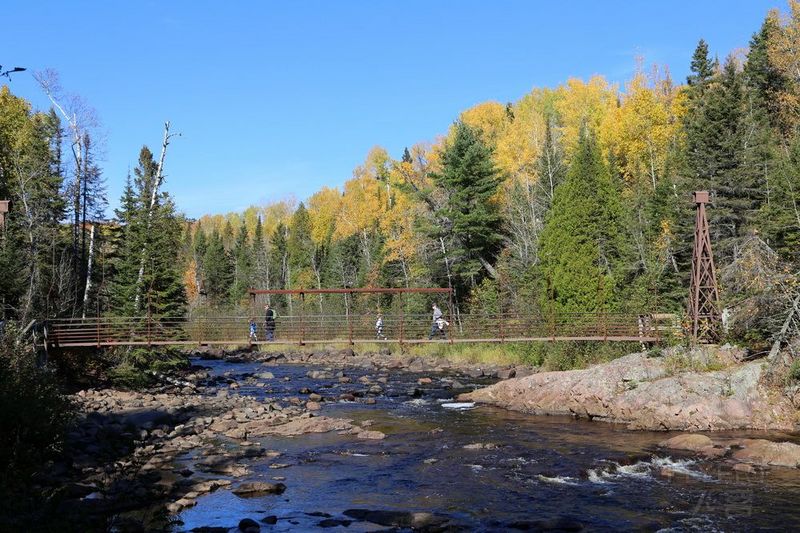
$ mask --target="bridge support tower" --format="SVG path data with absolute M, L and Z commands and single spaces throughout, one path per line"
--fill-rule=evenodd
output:
M 709 200 L 709 193 L 705 191 L 698 191 L 693 194 L 696 207 L 694 242 L 692 260 L 689 303 L 688 312 L 691 323 L 691 339 L 693 343 L 712 343 L 719 340 L 719 326 L 720 320 L 719 293 L 711 244 L 710 232 L 705 207 Z

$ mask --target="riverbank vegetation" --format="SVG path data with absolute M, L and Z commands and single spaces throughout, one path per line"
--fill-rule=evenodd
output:
M 59 379 L 53 370 L 38 367 L 36 355 L 13 324 L 9 324 L 0 338 L 0 437 L 0 496 L 10 510 L 25 503 L 30 495 L 25 492 L 32 484 L 32 477 L 49 460 L 58 456 L 68 428 L 73 419 L 75 407 L 64 393 Z

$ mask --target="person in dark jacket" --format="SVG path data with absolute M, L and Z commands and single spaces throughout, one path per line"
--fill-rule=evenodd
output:
M 274 334 L 276 327 L 275 317 L 276 317 L 275 311 L 267 304 L 264 309 L 265 309 L 265 333 L 267 341 L 274 341 Z

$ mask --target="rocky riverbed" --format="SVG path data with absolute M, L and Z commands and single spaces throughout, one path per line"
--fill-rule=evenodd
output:
M 356 354 L 351 350 L 324 350 L 315 352 L 259 353 L 208 351 L 194 354 L 194 370 L 147 391 L 85 390 L 75 396 L 84 414 L 71 434 L 63 461 L 51 464 L 36 482 L 57 508 L 48 510 L 78 530 L 279 531 L 345 528 L 349 531 L 368 531 L 383 527 L 398 531 L 656 529 L 664 527 L 733 524 L 746 509 L 722 501 L 731 490 L 745 492 L 752 501 L 789 513 L 788 524 L 800 525 L 789 503 L 800 497 L 794 466 L 800 458 L 795 436 L 775 434 L 670 434 L 623 430 L 618 425 L 583 422 L 574 418 L 603 404 L 600 393 L 624 394 L 653 381 L 670 378 L 655 360 L 639 354 L 593 369 L 596 396 L 573 394 L 551 409 L 523 409 L 563 416 L 532 417 L 490 407 L 473 408 L 469 401 L 504 397 L 512 409 L 515 391 L 523 400 L 537 382 L 539 388 L 555 387 L 555 376 L 532 368 L 471 365 L 388 353 Z M 573 387 L 590 387 L 588 374 L 559 373 Z M 721 394 L 722 401 L 733 398 L 744 402 L 753 387 L 733 385 L 734 394 Z M 699 494 L 723 511 L 692 507 Z M 764 492 L 764 475 L 771 476 L 772 492 Z M 628 514 L 632 502 L 643 509 L 639 516 Z M 756 512 L 755 523 L 767 523 L 769 518 Z M 740 382 L 752 379 L 746 370 Z

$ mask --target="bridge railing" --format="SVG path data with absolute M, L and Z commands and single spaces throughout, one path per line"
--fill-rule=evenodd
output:
M 658 340 L 659 332 L 650 315 L 614 313 L 576 313 L 556 315 L 505 313 L 496 315 L 462 314 L 456 319 L 447 316 L 448 325 L 441 330 L 433 324 L 430 315 L 383 315 L 383 327 L 378 331 L 375 315 L 303 315 L 278 317 L 275 324 L 274 341 L 287 343 L 384 342 L 416 343 L 430 340 L 458 342 L 507 342 L 533 340 L 604 340 L 653 342 Z M 255 340 L 250 336 L 249 317 L 235 316 L 182 318 L 114 317 L 51 320 L 48 325 L 47 343 L 53 346 L 91 346 L 197 344 L 244 344 L 267 341 L 264 321 L 258 321 Z

